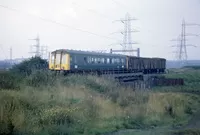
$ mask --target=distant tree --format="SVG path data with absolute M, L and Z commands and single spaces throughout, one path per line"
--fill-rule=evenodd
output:
M 48 63 L 47 61 L 42 59 L 39 57 L 32 57 L 31 59 L 27 60 L 24 61 L 19 64 L 15 65 L 11 68 L 11 72 L 25 76 L 27 75 L 31 75 L 34 71 L 39 70 L 46 70 L 48 67 Z

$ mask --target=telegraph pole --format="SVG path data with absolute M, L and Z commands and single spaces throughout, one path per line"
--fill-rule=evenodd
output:
M 12 66 L 12 47 L 10 47 L 10 63 Z
M 135 30 L 132 30 L 131 27 L 131 22 L 135 20 L 136 20 L 138 19 L 131 18 L 129 13 L 127 13 L 124 19 L 119 20 L 115 20 L 118 21 L 124 24 L 124 30 L 123 32 L 119 32 L 124 35 L 123 38 L 123 43 L 119 44 L 122 46 L 122 50 L 112 50 L 112 52 L 123 52 L 125 54 L 134 55 L 133 52 L 138 52 L 138 54 L 139 54 L 138 49 L 134 50 L 132 46 L 133 44 L 137 44 L 136 42 L 132 42 L 132 33 L 135 32 L 139 32 Z

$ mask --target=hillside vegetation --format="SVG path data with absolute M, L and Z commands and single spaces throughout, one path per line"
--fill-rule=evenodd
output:
M 64 77 L 45 70 L 46 68 L 45 63 L 42 62 L 38 65 L 32 64 L 32 61 L 43 61 L 38 58 L 34 58 L 19 65 L 18 65 L 8 72 L 0 72 L 1 77 L 0 82 L 0 134 L 29 135 L 79 135 L 83 134 L 88 135 L 98 135 L 124 129 L 140 129 L 144 130 L 157 128 L 162 126 L 166 127 L 177 128 L 187 124 L 193 114 L 197 112 L 197 110 L 200 105 L 200 100 L 198 95 L 168 92 L 169 93 L 160 92 L 140 91 L 136 91 L 133 89 L 123 87 L 113 80 L 108 80 L 104 78 L 89 75 L 85 76 L 75 75 Z M 26 68 L 28 64 L 31 68 Z
M 154 91 L 158 91 L 161 92 L 159 91 L 168 92 L 183 92 L 196 94 L 200 94 L 200 71 L 199 69 L 195 67 L 196 68 L 189 67 L 191 68 L 186 67 L 188 68 L 177 69 L 169 70 L 169 73 L 165 75 L 168 78 L 179 78 L 184 79 L 184 84 L 183 86 L 167 87 L 159 87 L 153 88 Z

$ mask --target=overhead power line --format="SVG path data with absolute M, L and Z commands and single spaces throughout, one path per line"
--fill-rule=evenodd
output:
M 133 9 L 128 6 L 128 5 L 123 2 L 121 2 L 118 0 L 112 0 L 115 4 L 121 7 L 126 11 L 124 12 L 131 12 Z
M 120 6 L 121 6 L 127 10 L 127 6 L 117 0 L 112 0 L 114 3 Z
M 93 9 L 90 9 L 83 6 L 74 2 L 72 2 L 72 4 L 81 8 L 88 11 L 89 12 L 93 13 L 99 16 L 100 17 L 110 20 L 113 20 L 112 17 L 109 16 L 99 12 Z
M 78 28 L 76 28 L 72 26 L 58 22 L 54 20 L 49 19 L 41 17 L 42 16 L 38 16 L 28 13 L 26 13 L 20 10 L 8 7 L 9 6 L 5 6 L 0 4 L 0 7 L 3 8 L 17 12 L 20 12 L 25 14 L 29 16 L 35 17 L 41 20 L 55 24 L 65 27 L 78 31 L 92 35 L 107 39 L 114 40 L 119 40 L 114 38 L 113 38 L 102 35 L 100 35 L 96 33 L 85 30 Z

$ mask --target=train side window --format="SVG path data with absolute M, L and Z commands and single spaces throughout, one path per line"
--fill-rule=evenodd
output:
M 126 63 L 125 62 L 124 59 L 121 59 L 122 64 Z
M 94 58 L 94 63 L 97 63 L 97 58 Z
M 74 63 L 77 64 L 77 58 L 78 57 L 74 56 Z
M 115 61 L 116 64 L 118 64 L 118 58 L 116 58 Z
M 118 64 L 120 64 L 120 59 L 118 57 L 116 60 L 117 65 Z
M 94 58 L 92 56 L 91 61 L 91 63 L 94 63 Z
M 101 58 L 101 63 L 104 64 L 105 63 L 105 59 L 103 58 Z
M 88 58 L 84 57 L 84 63 L 87 63 L 87 59 Z
M 116 63 L 115 62 L 115 58 L 112 58 L 112 64 Z
M 92 57 L 90 57 L 89 61 L 90 59 L 90 63 L 92 63 Z
M 97 63 L 101 63 L 101 58 L 97 58 Z
M 111 59 L 107 58 L 107 64 L 110 64 L 110 60 Z
M 91 63 L 91 57 L 88 57 L 87 60 L 88 63 Z

